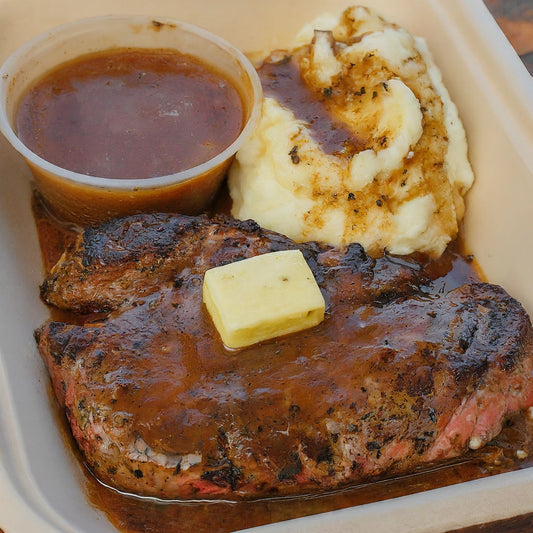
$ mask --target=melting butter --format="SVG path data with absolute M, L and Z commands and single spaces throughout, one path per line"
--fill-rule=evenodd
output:
M 203 288 L 203 300 L 225 345 L 230 348 L 240 348 L 282 335 L 298 331 L 318 325 L 324 319 L 325 302 L 311 270 L 299 250 L 288 250 L 265 254 L 210 269 L 205 274 Z

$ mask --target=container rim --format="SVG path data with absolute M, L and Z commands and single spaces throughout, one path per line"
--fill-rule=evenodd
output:
M 204 174 L 222 164 L 235 154 L 251 134 L 258 121 L 261 110 L 262 98 L 262 88 L 257 71 L 245 54 L 223 38 L 199 26 L 172 18 L 141 15 L 116 15 L 112 14 L 79 19 L 56 26 L 35 36 L 20 46 L 10 54 L 0 68 L 0 131 L 15 149 L 20 154 L 30 163 L 51 174 L 76 184 L 111 190 L 143 190 L 160 188 L 171 185 L 177 185 Z M 178 172 L 161 176 L 142 178 L 110 178 L 88 175 L 69 170 L 47 161 L 30 150 L 17 136 L 8 117 L 6 106 L 11 81 L 16 75 L 19 62 L 46 41 L 55 36 L 60 36 L 68 30 L 99 25 L 108 21 L 132 24 L 148 24 L 154 22 L 171 25 L 177 30 L 193 34 L 208 41 L 235 58 L 248 78 L 253 92 L 253 101 L 250 107 L 250 113 L 239 135 L 229 146 L 212 158 L 200 164 Z

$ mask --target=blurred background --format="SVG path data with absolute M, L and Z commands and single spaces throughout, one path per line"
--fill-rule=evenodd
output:
M 484 0 L 486 4 L 511 43 L 519 54 L 529 71 L 533 76 L 533 0 Z

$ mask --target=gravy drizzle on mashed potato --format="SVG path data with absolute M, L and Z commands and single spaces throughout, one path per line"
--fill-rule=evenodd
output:
M 229 187 L 233 202 L 232 215 L 241 219 L 252 218 L 264 227 L 280 232 L 299 242 L 315 240 L 339 246 L 358 241 L 373 256 L 385 251 L 401 255 L 419 251 L 437 257 L 443 252 L 448 242 L 456 236 L 464 211 L 463 197 L 473 183 L 473 174 L 468 160 L 465 133 L 457 113 L 423 39 L 411 36 L 407 31 L 386 21 L 366 7 L 350 7 L 338 19 L 326 15 L 303 29 L 293 50 L 273 52 L 258 69 L 263 81 L 265 95 L 260 123 L 251 138 L 238 153 L 229 175 Z M 310 98 L 321 104 L 330 118 L 329 129 L 350 132 L 336 149 L 328 149 L 318 128 L 323 121 L 300 115 L 295 99 L 303 83 Z M 298 78 L 287 81 L 289 62 Z

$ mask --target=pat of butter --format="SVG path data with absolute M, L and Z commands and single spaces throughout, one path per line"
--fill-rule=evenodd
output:
M 288 250 L 265 254 L 211 269 L 205 273 L 203 288 L 203 300 L 225 345 L 230 348 L 239 348 L 282 335 L 302 330 L 319 324 L 324 318 L 325 302 L 313 275 L 300 250 Z

